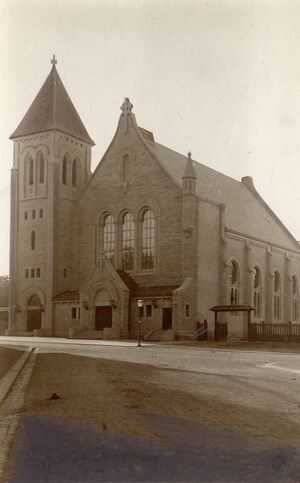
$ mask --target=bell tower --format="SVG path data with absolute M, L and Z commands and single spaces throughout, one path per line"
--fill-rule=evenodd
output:
M 80 118 L 60 78 L 56 68 L 57 60 L 53 55 L 51 71 L 18 127 L 10 137 L 14 143 L 13 166 L 11 172 L 11 220 L 10 243 L 10 316 L 8 334 L 33 333 L 37 335 L 52 335 L 52 299 L 56 294 L 72 289 L 76 278 L 72 238 L 76 201 L 90 178 L 91 148 L 94 144 Z

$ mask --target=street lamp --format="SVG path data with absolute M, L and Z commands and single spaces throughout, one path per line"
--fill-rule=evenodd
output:
M 137 303 L 138 305 L 138 313 L 139 317 L 138 324 L 138 342 L 137 346 L 140 347 L 141 347 L 141 319 L 143 311 L 143 300 L 141 299 L 139 299 Z

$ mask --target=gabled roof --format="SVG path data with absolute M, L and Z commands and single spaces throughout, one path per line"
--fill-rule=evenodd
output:
M 43 85 L 28 110 L 20 124 L 10 137 L 12 139 L 22 136 L 34 134 L 36 133 L 55 129 L 61 131 L 89 144 L 94 145 L 93 141 L 90 137 L 65 88 L 60 78 L 54 63 L 51 71 Z

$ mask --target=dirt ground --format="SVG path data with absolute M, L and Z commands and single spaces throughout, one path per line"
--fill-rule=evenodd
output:
M 89 350 L 89 356 L 40 350 L 32 356 L 32 366 L 21 403 L 11 410 L 18 420 L 4 469 L 5 481 L 17 483 L 131 482 L 240 482 L 296 482 L 300 473 L 300 426 L 296 376 L 275 373 L 267 378 L 261 376 L 261 369 L 254 369 L 247 375 L 238 371 L 232 374 L 201 372 L 100 358 L 99 351 Z M 206 364 L 226 362 L 232 366 L 234 355 L 227 353 L 212 354 Z M 157 358 L 156 349 L 145 349 L 145 352 L 136 352 L 135 357 Z M 11 393 L 12 403 L 21 400 L 17 389 Z M 123 357 L 127 354 L 126 349 L 105 348 L 107 355 L 112 350 L 123 351 Z M 189 357 L 186 352 L 179 348 L 178 357 Z M 253 356 L 245 358 L 251 364 Z M 167 360 L 171 361 L 169 348 Z M 280 383 L 281 391 L 275 390 Z
M 159 434 L 143 423 L 143 419 L 138 415 L 155 414 L 174 416 L 209 425 L 236 430 L 242 433 L 282 443 L 292 444 L 300 447 L 300 427 L 283 411 L 274 413 L 269 410 L 252 406 L 249 393 L 249 403 L 238 404 L 242 394 L 237 395 L 237 403 L 232 396 L 230 401 L 223 401 L 207 390 L 214 382 L 212 377 L 202 374 L 156 368 L 144 365 L 74 356 L 66 354 L 39 354 L 25 398 L 24 414 L 44 415 L 60 418 L 99 430 L 106 429 L 117 432 L 147 438 L 161 438 Z M 233 381 L 229 378 L 222 378 L 226 392 L 234 392 Z M 61 399 L 53 400 L 49 399 L 54 392 Z
M 23 353 L 24 349 L 16 349 L 10 348 L 0 347 L 0 379 L 15 363 L 18 359 Z

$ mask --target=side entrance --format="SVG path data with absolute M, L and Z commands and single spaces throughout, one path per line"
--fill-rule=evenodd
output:
M 112 307 L 110 306 L 96 306 L 95 309 L 95 329 L 98 330 L 102 330 L 105 328 L 111 328 L 112 326 Z

